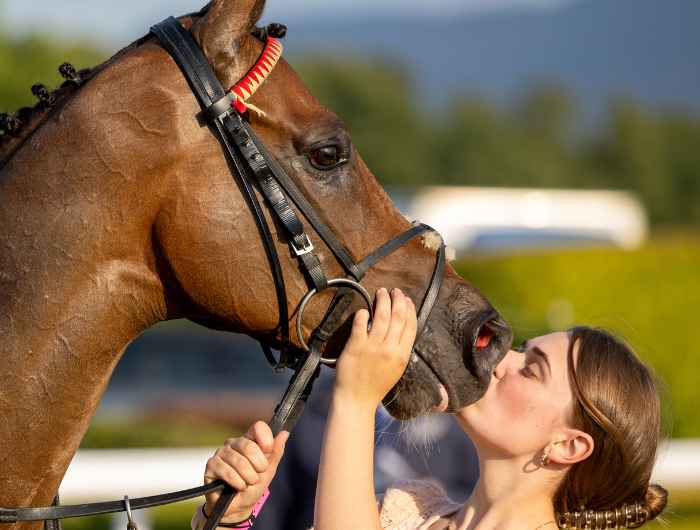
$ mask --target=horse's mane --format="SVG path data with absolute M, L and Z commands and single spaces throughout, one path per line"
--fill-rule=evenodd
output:
M 71 65 L 65 63 L 59 69 L 64 77 L 73 77 L 64 82 L 61 86 L 50 92 L 43 90 L 41 95 L 36 94 L 42 89 L 34 89 L 43 85 L 33 85 L 32 90 L 40 99 L 34 107 L 22 107 L 12 115 L 6 114 L 0 115 L 0 132 L 0 170 L 4 167 L 19 149 L 47 120 L 55 111 L 63 107 L 93 77 L 126 54 L 150 40 L 152 36 L 148 34 L 125 47 L 104 62 L 96 66 L 75 72 L 68 76 L 64 74 L 66 66 L 72 69 Z M 207 12 L 209 5 L 200 11 L 180 17 L 181 21 L 194 19 L 203 15 Z
M 19 149 L 41 126 L 58 109 L 64 106 L 74 95 L 78 93 L 81 87 L 100 72 L 129 52 L 154 38 L 151 34 L 147 34 L 119 51 L 101 64 L 78 72 L 73 71 L 69 76 L 64 74 L 66 66 L 73 67 L 66 62 L 59 69 L 62 75 L 68 79 L 58 88 L 49 93 L 42 85 L 33 85 L 32 90 L 40 100 L 34 107 L 22 107 L 13 115 L 5 114 L 0 115 L 0 171 L 4 167 Z M 266 0 L 256 0 L 251 12 L 249 21 L 252 35 L 259 39 L 264 41 L 264 30 L 256 26 L 266 4 Z M 211 1 L 199 11 L 182 16 L 179 20 L 189 26 L 209 11 Z
M 124 54 L 137 47 L 145 41 L 147 37 L 144 37 L 126 47 L 104 62 L 99 65 L 76 72 L 68 62 L 60 67 L 72 69 L 75 75 L 73 79 L 66 80 L 61 86 L 50 92 L 43 90 L 43 96 L 39 96 L 39 101 L 34 107 L 22 107 L 12 115 L 4 114 L 0 118 L 4 123 L 0 123 L 0 129 L 4 130 L 0 137 L 0 170 L 4 167 L 18 150 L 41 126 L 56 110 L 62 108 L 80 89 L 86 83 L 115 60 Z M 34 85 L 33 90 L 35 95 L 44 85 Z M 42 87 L 36 91 L 36 87 Z

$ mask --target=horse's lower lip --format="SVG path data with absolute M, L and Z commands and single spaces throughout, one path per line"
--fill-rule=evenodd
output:
M 425 361 L 421 355 L 414 353 L 417 357 L 421 361 L 426 365 L 428 369 L 434 377 L 437 383 L 438 391 L 440 395 L 440 402 L 432 407 L 430 411 L 437 412 L 443 412 L 447 409 L 449 402 L 449 398 L 445 387 L 442 382 L 440 377 L 434 369 L 429 363 Z
M 443 412 L 446 410 L 449 403 L 449 398 L 446 389 L 440 382 L 439 387 L 439 391 L 442 398 L 440 404 L 433 406 L 431 410 L 434 412 Z

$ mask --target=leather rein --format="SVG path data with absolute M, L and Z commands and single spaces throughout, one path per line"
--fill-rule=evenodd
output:
M 275 436 L 282 430 L 291 431 L 301 414 L 322 364 L 333 365 L 336 359 L 322 357 L 323 347 L 343 321 L 342 317 L 353 301 L 355 294 L 360 294 L 372 314 L 372 299 L 360 281 L 372 266 L 416 237 L 435 230 L 426 225 L 414 222 L 410 228 L 384 244 L 359 262 L 355 262 L 348 251 L 321 219 L 296 185 L 266 149 L 242 114 L 246 107 L 240 92 L 240 83 L 227 92 L 223 88 L 194 38 L 175 18 L 170 17 L 150 29 L 179 66 L 203 109 L 201 115 L 223 147 L 231 169 L 255 218 L 272 272 L 278 301 L 281 350 L 279 360 L 275 360 L 269 345 L 260 341 L 267 359 L 279 371 L 289 367 L 295 372 L 269 424 Z M 202 486 L 154 496 L 78 505 L 58 505 L 58 497 L 51 507 L 0 508 L 0 524 L 44 520 L 47 528 L 60 529 L 60 519 L 126 511 L 129 516 L 129 530 L 135 530 L 136 526 L 131 517 L 131 510 L 153 507 L 187 500 L 221 489 L 222 493 L 203 530 L 215 530 L 237 491 L 221 479 Z M 295 346 L 290 339 L 288 303 L 282 270 L 272 234 L 254 189 L 255 184 L 260 189 L 275 218 L 283 228 L 292 253 L 296 256 L 311 289 L 301 301 L 297 316 L 297 334 L 302 347 Z M 435 267 L 418 313 L 417 343 L 440 291 L 445 263 L 445 246 L 442 241 L 436 253 Z M 337 289 L 321 323 L 313 332 L 307 342 L 303 336 L 303 315 L 307 304 L 314 295 L 331 288 Z M 326 277 L 312 240 L 292 204 L 306 219 L 343 267 L 348 276 L 330 280 Z M 275 66 L 270 61 L 258 62 L 245 79 L 252 74 L 262 83 L 255 69 L 263 63 L 269 71 Z M 281 45 L 269 35 L 266 48 L 281 51 Z

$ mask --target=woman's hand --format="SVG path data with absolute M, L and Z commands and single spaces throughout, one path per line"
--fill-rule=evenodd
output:
M 343 399 L 352 400 L 375 409 L 384 397 L 397 382 L 403 374 L 410 358 L 416 335 L 416 309 L 411 299 L 403 294 L 399 289 L 392 290 L 391 297 L 385 288 L 380 288 L 376 294 L 376 307 L 371 329 L 367 330 L 369 315 L 367 309 L 360 310 L 355 314 L 351 335 L 337 362 L 335 393 Z
M 263 494 L 273 479 L 282 456 L 290 432 L 282 430 L 274 439 L 270 428 L 264 421 L 256 421 L 243 436 L 226 440 L 224 446 L 218 449 L 207 462 L 204 478 L 205 484 L 221 478 L 238 491 L 221 522 L 239 522 L 249 517 L 255 504 Z M 206 495 L 205 512 L 210 515 L 220 495 L 220 490 Z

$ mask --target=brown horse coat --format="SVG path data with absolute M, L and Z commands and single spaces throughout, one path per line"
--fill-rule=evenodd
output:
M 124 349 L 136 336 L 159 321 L 186 317 L 213 327 L 264 338 L 276 338 L 279 328 L 273 281 L 257 229 L 216 138 L 195 119 L 200 109 L 183 76 L 167 53 L 149 38 L 97 68 L 93 78 L 53 111 L 18 145 L 0 172 L 0 506 L 49 505 Z M 357 260 L 409 227 L 355 150 L 340 119 L 314 99 L 285 60 L 281 62 L 251 101 L 268 115 L 249 117 L 258 135 Z M 426 359 L 415 358 L 386 402 L 390 412 L 401 419 L 424 413 L 440 400 L 436 385 L 440 380 L 448 390 L 451 412 L 479 398 L 487 386 L 493 366 L 509 346 L 512 334 L 486 299 L 448 267 L 437 304 L 426 329 Z M 184 18 L 226 87 L 241 78 L 260 53 L 261 43 L 249 35 L 265 2 L 249 0 L 214 0 L 200 16 Z M 417 239 L 374 267 L 363 283 L 372 291 L 381 286 L 402 288 L 418 303 L 422 298 L 434 266 L 434 251 Z M 289 298 L 291 316 L 308 287 L 281 234 L 277 239 Z M 318 149 L 332 146 L 349 161 L 330 171 L 313 164 Z M 339 264 L 312 231 L 327 277 L 343 276 Z M 306 318 L 307 332 L 318 323 L 331 294 L 315 298 Z M 474 340 L 485 323 L 496 332 L 490 346 L 475 352 Z M 335 349 L 346 336 L 342 330 L 330 343 Z M 41 525 L 19 525 L 15 528 L 37 528 Z

